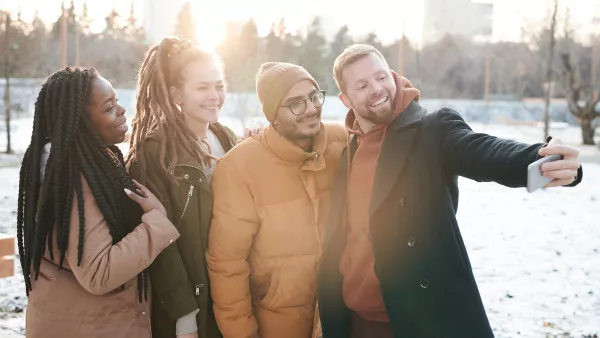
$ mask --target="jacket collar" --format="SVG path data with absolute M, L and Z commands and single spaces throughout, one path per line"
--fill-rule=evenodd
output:
M 412 127 L 415 123 L 419 123 L 426 114 L 426 110 L 419 105 L 416 101 L 412 101 L 408 106 L 405 111 L 396 118 L 391 124 L 391 128 L 395 131 L 401 131 L 407 128 Z
M 194 168 L 202 170 L 202 165 L 190 154 L 185 151 L 183 147 L 177 147 L 177 158 L 176 163 L 167 163 L 168 167 L 185 166 Z M 228 138 L 227 134 L 223 126 L 218 123 L 211 123 L 209 126 L 209 130 L 213 132 L 217 137 L 226 152 L 232 148 L 232 144 L 225 142 Z M 149 139 L 154 139 L 161 142 L 161 138 L 158 132 L 152 131 L 154 132 L 149 133 L 147 137 Z
M 321 122 L 319 133 L 313 138 L 312 151 L 308 153 L 283 136 L 271 125 L 266 128 L 261 138 L 261 143 L 277 156 L 283 160 L 288 162 L 292 162 L 300 164 L 304 164 L 304 169 L 313 170 L 320 170 L 325 168 L 325 162 L 323 155 L 326 149 L 327 141 L 327 137 L 324 126 Z

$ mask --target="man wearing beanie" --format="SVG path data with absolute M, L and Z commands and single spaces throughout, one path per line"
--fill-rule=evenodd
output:
M 311 75 L 302 67 L 288 63 L 270 62 L 262 65 L 256 76 L 256 90 L 263 112 L 270 123 L 263 133 L 240 143 L 219 161 L 214 170 L 211 186 L 214 197 L 213 215 L 209 237 L 207 258 L 215 316 L 224 338 L 309 338 L 315 336 L 320 327 L 316 313 L 316 280 L 325 226 L 329 212 L 331 183 L 340 163 L 341 155 L 347 140 L 347 133 L 342 125 L 325 125 L 321 123 L 321 111 L 325 96 Z

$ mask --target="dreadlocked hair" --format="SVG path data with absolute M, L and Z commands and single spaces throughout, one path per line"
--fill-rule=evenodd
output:
M 84 247 L 84 201 L 81 178 L 82 173 L 108 226 L 114 245 L 139 225 L 143 211 L 140 206 L 125 195 L 124 188 L 135 191 L 134 184 L 125 171 L 123 154 L 116 145 L 103 146 L 90 120 L 88 109 L 92 81 L 101 75 L 93 68 L 67 68 L 55 72 L 43 84 L 35 103 L 33 127 L 30 144 L 26 150 L 20 170 L 17 221 L 17 232 L 20 261 L 24 275 L 27 296 L 32 289 L 31 278 L 38 278 L 42 256 L 47 252 L 51 261 L 54 261 L 54 244 L 60 255 L 58 264 L 59 268 L 63 267 L 68 241 L 73 200 L 76 199 L 79 216 L 77 259 L 77 266 L 81 265 Z M 40 173 L 44 145 L 49 142 L 51 146 L 44 173 Z M 147 272 L 143 271 L 138 275 L 140 293 L 145 290 L 147 299 Z
M 161 42 L 150 49 L 146 54 L 138 74 L 136 101 L 136 113 L 132 121 L 132 131 L 130 141 L 130 146 L 126 162 L 129 169 L 133 161 L 137 163 L 141 171 L 141 183 L 146 184 L 147 175 L 145 171 L 146 161 L 142 148 L 145 138 L 149 132 L 158 132 L 161 141 L 159 155 L 160 166 L 165 176 L 177 180 L 170 167 L 177 162 L 177 150 L 182 149 L 189 154 L 201 165 L 208 165 L 210 161 L 216 159 L 203 147 L 197 146 L 197 138 L 186 125 L 182 113 L 173 100 L 170 94 L 170 88 L 180 86 L 183 82 L 183 68 L 192 61 L 216 62 L 223 69 L 223 64 L 216 54 L 193 45 L 187 40 L 182 40 L 175 38 L 164 38 Z

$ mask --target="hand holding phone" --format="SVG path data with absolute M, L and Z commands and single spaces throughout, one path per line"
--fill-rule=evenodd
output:
M 530 164 L 528 167 L 527 192 L 531 193 L 545 186 L 549 183 L 553 181 L 554 178 L 544 177 L 541 169 L 542 164 L 555 161 L 563 159 L 561 155 L 549 155 L 538 160 Z

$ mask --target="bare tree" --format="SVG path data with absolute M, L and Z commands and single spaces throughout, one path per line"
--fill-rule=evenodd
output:
M 177 37 L 187 39 L 192 41 L 196 41 L 196 31 L 192 14 L 191 2 L 187 1 L 182 7 L 177 17 L 177 21 L 175 27 L 175 34 Z
M 553 5 L 553 12 L 551 20 L 550 31 L 550 37 L 548 62 L 547 66 L 546 79 L 545 83 L 547 84 L 545 95 L 544 122 L 544 140 L 546 140 L 549 134 L 549 125 L 550 121 L 549 119 L 550 101 L 552 94 L 553 72 L 553 60 L 555 51 L 556 39 L 555 35 L 556 31 L 556 20 L 558 9 L 558 0 L 554 0 Z
M 5 19 L 5 25 L 6 29 L 5 34 L 5 46 L 4 50 L 6 54 L 4 58 L 5 60 L 5 82 L 4 95 L 5 117 L 6 128 L 7 142 L 6 153 L 9 154 L 13 153 L 11 146 L 11 130 L 10 126 L 11 118 L 10 87 L 10 55 L 12 50 L 10 40 L 11 21 L 10 14 L 6 12 Z
M 562 53 L 561 57 L 564 68 L 563 75 L 567 101 L 570 112 L 577 118 L 581 126 L 583 144 L 590 145 L 594 145 L 595 128 L 593 124 L 593 120 L 600 117 L 600 109 L 598 105 L 600 102 L 600 98 L 594 98 L 594 91 L 591 85 L 582 84 L 581 77 L 579 73 L 571 63 L 569 53 Z

